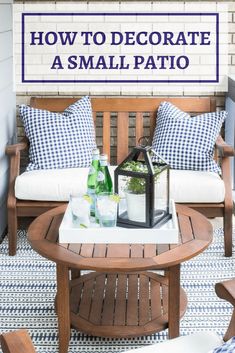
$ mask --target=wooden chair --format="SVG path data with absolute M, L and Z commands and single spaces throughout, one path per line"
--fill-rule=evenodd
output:
M 221 283 L 217 283 L 215 287 L 216 292 L 219 297 L 228 301 L 232 304 L 234 308 L 231 320 L 227 331 L 224 337 L 224 342 L 219 336 L 213 332 L 198 332 L 187 336 L 183 336 L 170 340 L 169 340 L 149 346 L 147 346 L 131 351 L 133 353 L 183 353 L 181 352 L 190 353 L 206 353 L 210 352 L 214 349 L 221 346 L 225 342 L 235 335 L 235 279 L 227 281 Z M 131 352 L 128 351 L 124 353 Z
M 233 305 L 234 308 L 230 323 L 226 333 L 225 332 L 224 341 L 228 341 L 231 337 L 235 336 L 235 279 L 231 280 L 229 280 L 224 282 L 218 283 L 215 286 L 215 290 L 218 297 L 225 300 L 229 302 Z
M 0 337 L 1 346 L 2 350 L 3 353 L 36 353 L 36 351 L 34 347 L 30 337 L 27 331 L 28 330 L 23 329 L 21 330 L 20 330 L 3 334 Z
M 110 156 L 111 147 L 110 143 L 111 127 L 111 113 L 116 113 L 117 125 L 117 144 L 116 151 L 117 158 L 116 163 L 120 163 L 128 153 L 128 139 L 129 113 L 135 113 L 136 120 L 135 133 L 136 143 L 142 135 L 143 136 L 144 127 L 143 126 L 144 114 L 148 113 L 150 120 L 150 137 L 152 137 L 154 132 L 156 115 L 159 104 L 165 100 L 171 102 L 184 111 L 194 114 L 216 111 L 215 100 L 209 97 L 197 98 L 163 98 L 91 98 L 93 112 L 94 122 L 98 113 L 103 113 L 103 152 Z M 28 142 L 26 138 L 23 141 L 15 145 L 7 146 L 6 151 L 10 159 L 10 169 L 8 199 L 7 203 L 8 213 L 9 255 L 15 255 L 17 242 L 17 231 L 18 217 L 34 217 L 54 207 L 61 205 L 61 202 L 43 201 L 29 201 L 15 198 L 15 181 L 20 172 L 21 152 L 28 149 Z M 220 136 L 216 144 L 216 155 L 221 159 L 222 175 L 225 187 L 225 197 L 224 202 L 216 203 L 188 203 L 187 206 L 194 208 L 208 217 L 223 217 L 224 229 L 225 256 L 232 256 L 232 215 L 233 205 L 231 185 L 230 162 L 229 157 L 234 155 L 234 151 L 232 147 L 227 145 Z M 62 111 L 71 104 L 75 102 L 78 98 L 31 98 L 31 106 L 35 108 L 58 112 Z
M 215 334 L 211 332 L 204 332 L 200 333 L 195 333 L 188 336 L 182 336 L 178 338 L 170 340 L 150 346 L 146 346 L 142 348 L 130 351 L 136 353 L 180 353 L 184 352 L 191 353 L 206 353 L 211 349 L 215 348 L 218 344 L 222 344 L 221 339 Z M 5 333 L 0 336 L 1 345 L 3 353 L 36 353 L 31 340 L 26 330 L 20 330 L 15 332 Z M 215 284 L 215 288 L 217 295 L 221 298 L 226 300 L 232 304 L 234 308 L 230 323 L 224 338 L 225 342 L 235 335 L 235 279 Z

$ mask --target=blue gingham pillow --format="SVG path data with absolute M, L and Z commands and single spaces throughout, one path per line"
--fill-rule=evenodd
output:
M 30 142 L 29 158 L 30 162 L 26 170 L 50 169 L 84 167 L 89 167 L 92 156 L 92 149 L 96 146 L 95 141 L 95 133 L 90 100 L 87 95 L 67 108 L 62 114 L 50 112 L 45 110 L 35 109 L 25 105 L 20 105 L 20 116 L 24 125 L 26 135 Z
M 220 172 L 220 168 L 213 159 L 213 153 L 215 142 L 219 134 L 223 122 L 227 115 L 225 111 L 202 114 L 191 118 L 190 115 L 182 111 L 169 102 L 162 102 L 158 110 L 156 126 L 152 145 L 154 150 L 165 160 L 170 164 L 171 168 L 175 169 Z
M 219 347 L 209 351 L 208 353 L 234 353 L 235 351 L 235 336 L 233 337 L 228 341 L 223 344 Z

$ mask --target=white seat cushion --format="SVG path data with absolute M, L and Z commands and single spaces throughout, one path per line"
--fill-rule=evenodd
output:
M 175 339 L 164 341 L 164 342 L 144 347 L 129 351 L 127 352 L 138 353 L 209 353 L 209 351 L 223 344 L 222 339 L 216 334 L 212 332 L 200 332 L 186 336 L 179 337 Z
M 225 189 L 223 181 L 218 174 L 213 172 L 193 171 L 175 170 L 171 170 L 170 179 L 170 196 L 175 202 L 182 203 L 218 203 L 224 201 L 225 193 Z
M 26 172 L 17 177 L 15 185 L 15 194 L 17 198 L 27 200 L 50 201 L 68 201 L 70 192 L 77 192 L 86 193 L 86 189 L 87 179 L 89 168 L 71 168 L 69 169 L 57 169 L 37 170 Z
M 71 192 L 76 192 L 86 193 L 86 186 L 87 182 L 88 168 L 72 168 L 70 169 L 59 169 L 37 170 L 26 172 L 17 177 L 15 187 L 15 194 L 18 199 L 28 200 L 49 201 L 67 201 Z M 216 173 L 210 172 L 191 171 L 171 170 L 170 182 L 171 198 L 178 202 L 185 203 L 189 202 L 196 203 L 205 203 L 210 202 L 215 203 L 223 201 L 225 193 L 224 184 L 220 177 Z M 112 177 L 115 166 L 111 166 L 110 170 Z

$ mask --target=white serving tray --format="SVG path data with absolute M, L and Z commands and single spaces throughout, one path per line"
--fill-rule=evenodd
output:
M 92 226 L 88 228 L 76 228 L 72 222 L 72 216 L 69 203 L 63 218 L 63 219 L 59 228 L 59 243 L 86 243 L 107 244 L 111 243 L 115 244 L 122 243 L 133 244 L 131 243 L 148 244 L 174 244 L 178 243 L 178 238 L 179 234 L 178 229 L 178 221 L 175 208 L 175 204 L 173 200 L 170 201 L 170 213 L 172 214 L 172 218 L 160 228 L 134 228 L 112 227 L 107 227 L 101 228 L 97 223 L 92 223 Z

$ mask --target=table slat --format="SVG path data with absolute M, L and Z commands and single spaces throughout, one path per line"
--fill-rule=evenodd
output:
M 92 300 L 92 299 L 93 279 L 90 280 L 85 282 L 83 288 L 82 296 L 79 309 L 79 316 L 80 316 L 85 319 L 88 319 L 89 317 L 90 307 Z
M 93 254 L 94 244 L 82 244 L 81 247 L 80 251 L 80 255 L 84 257 L 92 257 Z
M 168 286 L 164 285 L 162 285 L 162 293 L 163 313 L 164 315 L 168 310 Z
M 63 216 L 63 214 L 58 214 L 60 215 L 55 215 L 52 220 L 50 226 L 46 235 L 46 240 L 51 242 L 56 243 L 58 239 L 59 234 L 58 233 L 58 228 L 62 220 Z
M 102 325 L 113 325 L 114 317 L 114 308 L 115 298 L 116 278 L 116 274 L 108 274 L 107 277 L 107 281 L 105 290 L 105 294 L 103 308 L 102 321 Z
M 102 275 L 99 275 L 96 279 L 93 298 L 90 313 L 90 321 L 97 325 L 99 325 L 101 322 L 102 311 L 103 305 L 103 299 L 102 301 L 104 290 L 106 277 L 103 273 Z
M 93 257 L 100 257 L 102 258 L 106 256 L 106 245 L 104 244 L 95 244 L 93 255 Z
M 120 257 L 129 258 L 130 254 L 130 248 L 129 244 L 120 244 L 122 245 L 116 244 L 110 244 L 108 245 L 107 254 L 107 258 L 111 257 L 114 258 Z
M 148 278 L 144 275 L 142 275 L 142 279 L 140 283 L 139 303 L 139 325 L 143 325 L 149 321 L 149 301 L 150 297 L 149 286 L 149 282 Z
M 127 310 L 127 325 L 138 325 L 138 279 L 138 275 L 136 274 L 129 274 L 128 277 L 128 291 Z
M 183 244 L 184 243 L 194 239 L 193 233 L 192 230 L 192 226 L 189 217 L 183 214 L 178 214 L 179 226 L 181 234 Z
M 115 314 L 114 325 L 117 325 L 124 326 L 126 321 L 126 293 L 127 275 L 125 274 L 118 274 L 118 280 L 116 297 Z
M 131 258 L 137 257 L 142 258 L 143 258 L 144 254 L 144 246 L 141 244 L 132 244 L 131 247 L 130 252 L 131 250 Z
M 81 249 L 81 244 L 74 243 L 70 243 L 68 247 L 69 250 L 77 254 L 79 254 Z
M 144 247 L 144 258 L 150 258 L 156 256 L 156 244 L 145 244 Z
M 198 215 L 198 219 L 195 217 L 190 217 L 190 219 L 193 229 L 194 238 L 204 240 L 206 241 L 208 238 L 208 233 L 211 233 L 211 235 L 213 231 L 210 223 L 209 225 L 207 221 L 202 215 Z M 199 218 L 200 216 L 200 220 Z
M 82 283 L 80 283 L 76 286 L 76 290 L 73 290 L 70 296 L 70 307 L 72 312 L 76 314 L 78 313 L 80 301 L 82 289 L 83 287 Z
M 160 284 L 155 281 L 152 279 L 150 280 L 151 284 L 151 296 L 150 294 L 151 301 L 151 316 L 152 320 L 161 315 L 161 308 L 162 304 L 160 294 Z
M 170 249 L 169 244 L 158 244 L 157 247 L 157 255 L 159 255 L 163 253 L 168 251 Z

